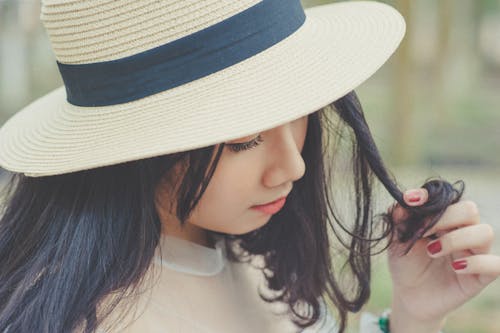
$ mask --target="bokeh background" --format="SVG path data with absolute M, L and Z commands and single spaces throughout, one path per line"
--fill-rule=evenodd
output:
M 500 0 L 384 0 L 402 13 L 407 23 L 407 33 L 398 50 L 378 72 L 356 89 L 365 110 L 366 117 L 379 148 L 388 166 L 401 184 L 407 188 L 420 187 L 430 176 L 440 176 L 450 181 L 464 180 L 466 187 L 464 198 L 473 200 L 478 204 L 483 222 L 491 223 L 500 235 Z M 62 84 L 48 39 L 39 19 L 40 2 L 36 0 L 0 0 L 0 124 L 25 105 Z M 468 303 L 450 315 L 446 327 L 446 333 L 500 333 L 500 283 L 496 281 Z M 377 314 L 390 305 L 391 289 L 385 258 L 382 254 L 375 258 L 372 298 L 365 309 Z M 302 0 L 304 7 L 327 4 L 335 1 Z M 351 317 L 350 331 L 357 332 L 357 313 Z M 385 209 L 392 201 L 387 196 L 380 203 L 380 209 Z M 500 253 L 500 238 L 493 252 Z

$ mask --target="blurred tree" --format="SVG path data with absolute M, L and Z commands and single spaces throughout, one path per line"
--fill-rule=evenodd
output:
M 418 152 L 413 149 L 408 149 L 411 142 L 414 142 L 414 132 L 411 123 L 413 115 L 415 89 L 412 78 L 413 66 L 410 52 L 411 38 L 411 34 L 407 33 L 401 43 L 398 49 L 394 55 L 395 75 L 395 79 L 392 81 L 394 93 L 393 110 L 391 122 L 393 126 L 391 143 L 392 147 L 390 149 L 393 153 L 391 157 L 392 163 L 396 164 L 405 164 L 412 163 L 419 159 Z M 396 7 L 404 17 L 408 28 L 412 25 L 412 12 L 410 0 L 395 0 Z
M 1 14 L 2 30 L 2 37 L 0 40 L 0 90 L 1 106 L 7 110 L 11 110 L 17 107 L 21 103 L 27 103 L 29 96 L 29 77 L 27 71 L 26 51 L 27 46 L 26 35 L 22 29 L 18 26 L 19 8 L 19 3 L 11 3 L 7 2 L 3 7 Z M 4 115 L 6 111 L 0 110 L 0 114 Z
M 453 8 L 452 9 L 453 4 L 451 0 L 442 0 L 438 2 L 438 41 L 436 51 L 436 57 L 433 66 L 435 77 L 432 83 L 433 87 L 432 92 L 432 99 L 434 102 L 434 110 L 437 127 L 441 127 L 446 126 L 448 105 L 447 100 L 447 95 L 444 93 L 447 79 L 446 74 L 449 47 L 450 43 L 450 31 L 452 22 Z

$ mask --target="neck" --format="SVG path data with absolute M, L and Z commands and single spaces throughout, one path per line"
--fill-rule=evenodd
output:
M 180 226 L 179 224 L 166 226 L 162 231 L 162 234 L 172 236 L 170 237 L 175 237 L 189 241 L 206 247 L 215 248 L 213 239 L 210 235 L 207 230 L 186 222 L 184 226 Z

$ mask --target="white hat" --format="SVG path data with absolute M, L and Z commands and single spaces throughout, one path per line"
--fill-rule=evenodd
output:
M 36 100 L 11 117 L 0 130 L 0 167 L 34 177 L 60 174 L 198 148 L 257 133 L 301 117 L 318 110 L 354 89 L 381 67 L 396 49 L 405 34 L 405 20 L 395 9 L 383 3 L 367 1 L 349 1 L 313 7 L 304 10 L 299 0 L 135 0 L 44 0 L 40 17 L 48 33 L 61 75 L 65 85 Z

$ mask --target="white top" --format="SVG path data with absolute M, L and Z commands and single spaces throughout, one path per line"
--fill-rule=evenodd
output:
M 153 278 L 151 286 L 136 303 L 137 307 L 132 323 L 127 328 L 119 327 L 105 331 L 103 326 L 99 332 L 156 333 L 164 332 L 201 333 L 275 333 L 301 332 L 306 333 L 332 333 L 337 332 L 335 320 L 323 301 L 320 320 L 311 327 L 301 330 L 294 325 L 286 314 L 288 307 L 285 303 L 266 303 L 258 296 L 259 289 L 267 295 L 272 295 L 271 291 L 265 287 L 263 273 L 253 265 L 260 265 L 258 257 L 250 263 L 237 263 L 228 261 L 225 255 L 225 244 L 222 238 L 217 238 L 214 249 L 185 240 L 169 236 L 162 236 L 154 258 L 152 268 L 147 275 L 152 274 Z M 366 312 L 361 318 L 360 333 L 382 333 L 377 324 L 377 318 Z M 118 320 L 122 324 L 128 324 L 131 320 Z

